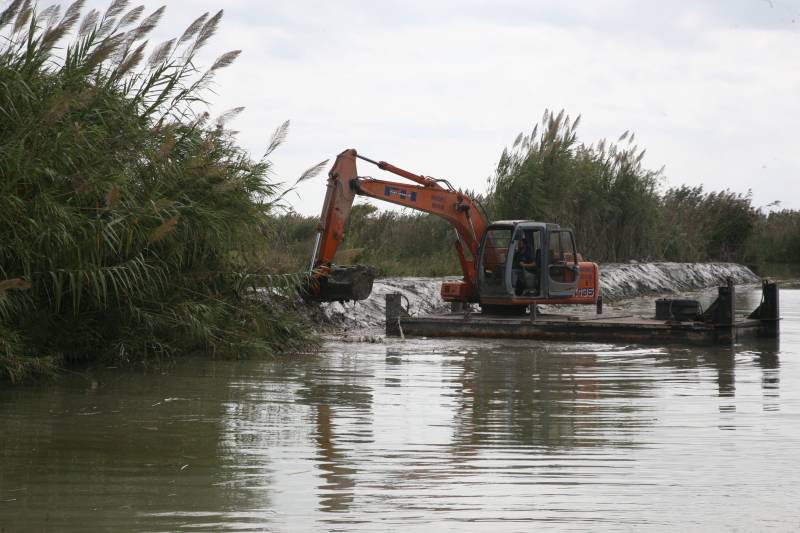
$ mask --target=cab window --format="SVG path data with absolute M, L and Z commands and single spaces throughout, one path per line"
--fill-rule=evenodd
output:
M 549 244 L 548 251 L 549 263 L 548 270 L 550 279 L 556 282 L 563 283 L 569 283 L 573 281 L 575 276 L 574 271 L 567 267 L 577 263 L 577 254 L 575 249 L 574 240 L 571 231 L 565 230 L 551 230 L 549 236 Z
M 504 282 L 505 268 L 509 246 L 512 240 L 512 228 L 491 229 L 487 234 L 484 244 L 482 262 L 485 288 L 505 291 Z

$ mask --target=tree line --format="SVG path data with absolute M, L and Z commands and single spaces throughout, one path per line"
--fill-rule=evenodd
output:
M 702 262 L 707 261 L 729 261 L 750 264 L 800 262 L 800 211 L 776 210 L 765 212 L 753 205 L 750 192 L 707 191 L 701 186 L 663 187 L 664 171 L 649 169 L 642 164 L 645 151 L 636 144 L 634 135 L 626 132 L 614 143 L 603 140 L 591 145 L 579 141 L 577 131 L 581 118 L 572 119 L 563 112 L 545 112 L 543 119 L 530 133 L 518 135 L 510 148 L 504 149 L 484 195 L 469 194 L 483 205 L 490 220 L 521 219 L 555 222 L 574 230 L 579 248 L 586 258 L 599 262 L 654 261 Z M 366 262 L 391 275 L 442 275 L 458 273 L 459 267 L 451 244 L 454 238 L 451 226 L 436 216 L 409 211 L 380 211 L 372 205 L 355 205 L 338 259 L 342 263 Z M 303 245 L 292 249 L 298 253 L 309 254 L 318 219 L 291 214 L 283 219 L 284 247 L 303 239 Z M 288 261 L 287 266 L 299 267 L 301 263 Z

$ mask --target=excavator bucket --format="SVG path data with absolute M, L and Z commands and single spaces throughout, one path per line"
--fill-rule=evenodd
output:
M 370 295 L 376 274 L 375 269 L 369 266 L 363 265 L 342 266 L 332 265 L 327 273 L 317 278 L 313 278 L 306 290 L 304 296 L 308 301 L 327 302 L 335 301 L 364 300 Z

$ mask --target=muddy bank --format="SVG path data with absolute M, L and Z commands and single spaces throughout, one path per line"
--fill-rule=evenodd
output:
M 737 284 L 758 283 L 759 277 L 745 266 L 732 263 L 664 263 L 601 264 L 601 286 L 604 299 L 609 303 L 634 297 L 675 293 L 712 287 L 724 283 L 729 277 Z M 337 302 L 321 304 L 319 318 L 328 323 L 341 325 L 351 329 L 367 328 L 382 326 L 384 319 L 384 294 L 398 292 L 405 296 L 412 314 L 424 314 L 447 310 L 449 306 L 442 302 L 439 293 L 442 278 L 403 277 L 399 278 L 383 278 L 375 281 L 372 293 L 368 299 L 357 303 L 350 302 L 343 304 Z

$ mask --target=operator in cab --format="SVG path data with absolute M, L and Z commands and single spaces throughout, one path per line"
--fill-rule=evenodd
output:
M 516 279 L 514 285 L 516 296 L 538 291 L 538 266 L 536 260 L 536 255 L 532 249 L 530 236 L 523 234 L 520 239 L 517 239 L 515 248 L 513 269 Z

